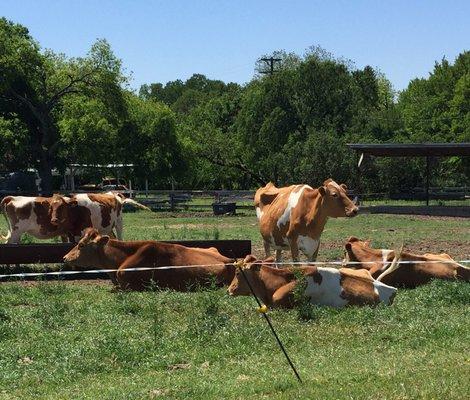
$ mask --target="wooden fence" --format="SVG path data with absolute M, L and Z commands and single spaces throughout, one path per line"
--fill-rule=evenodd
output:
M 0 245 L 0 265 L 15 265 L 14 272 L 25 272 L 25 268 L 21 268 L 21 265 L 30 264 L 62 264 L 64 255 L 68 253 L 75 245 L 71 243 L 62 243 L 58 244 L 34 244 L 22 245 L 6 244 Z M 206 248 L 213 247 L 217 248 L 219 252 L 227 257 L 234 258 L 242 258 L 251 253 L 251 240 L 188 240 L 186 241 L 165 241 L 163 242 L 179 244 L 189 247 L 195 247 Z M 76 280 L 81 279 L 108 279 L 108 274 L 81 274 L 79 275 L 64 276 L 64 279 Z M 66 264 L 62 270 L 72 270 Z M 49 277 L 45 279 L 58 279 L 54 277 Z

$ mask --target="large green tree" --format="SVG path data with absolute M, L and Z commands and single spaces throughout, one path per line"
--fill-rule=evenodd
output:
M 14 121 L 21 133 L 27 132 L 28 138 L 22 144 L 22 151 L 27 147 L 30 166 L 37 168 L 40 176 L 43 191 L 50 192 L 52 188 L 52 168 L 61 166 L 61 147 L 63 143 L 58 127 L 64 101 L 67 97 L 79 95 L 111 97 L 119 93 L 120 87 L 124 79 L 120 71 L 120 61 L 114 57 L 108 44 L 102 40 L 93 45 L 87 57 L 70 59 L 50 51 L 42 51 L 39 45 L 31 36 L 26 28 L 1 17 L 0 22 L 0 118 L 7 121 Z M 0 134 L 4 135 L 9 131 L 2 129 Z M 107 102 L 111 104 L 114 100 Z
M 434 68 L 427 78 L 415 79 L 410 82 L 407 88 L 399 96 L 398 107 L 403 119 L 405 131 L 401 134 L 410 142 L 470 142 L 470 51 L 465 51 L 458 55 L 453 64 L 445 59 L 435 63 Z M 470 184 L 470 159 L 456 157 L 444 159 L 434 165 L 434 174 L 432 183 L 463 186 Z

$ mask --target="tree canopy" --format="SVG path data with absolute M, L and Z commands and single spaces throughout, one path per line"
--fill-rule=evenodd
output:
M 138 94 L 129 89 L 129 78 L 106 40 L 98 39 L 84 57 L 71 58 L 41 48 L 25 27 L 2 18 L 0 24 L 0 165 L 3 170 L 37 169 L 42 180 L 42 190 L 53 190 L 52 169 L 62 171 L 71 163 L 101 164 L 114 163 L 133 163 L 138 181 L 149 180 L 151 186 L 161 188 L 254 188 L 271 180 L 280 185 L 302 182 L 318 185 L 328 176 L 353 185 L 356 159 L 345 144 L 349 142 L 447 142 L 470 141 L 470 52 L 464 50 L 453 63 L 444 59 L 436 63 L 429 77 L 414 80 L 398 95 L 384 74 L 369 66 L 357 69 L 351 61 L 335 57 L 320 47 L 310 47 L 303 56 L 282 51 L 259 57 L 252 80 L 244 85 L 214 80 L 196 72 L 185 81 L 179 79 L 165 83 L 157 82 L 142 85 Z M 372 165 L 364 184 L 366 190 L 387 191 L 422 185 L 422 160 L 383 160 Z M 437 163 L 436 183 L 469 184 L 470 169 L 468 160 L 453 158 Z M 268 74 L 261 58 L 279 58 L 273 74 Z

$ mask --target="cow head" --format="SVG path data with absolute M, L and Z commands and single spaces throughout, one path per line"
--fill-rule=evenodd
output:
M 87 228 L 84 235 L 77 245 L 68 253 L 63 258 L 64 262 L 76 267 L 83 269 L 90 268 L 99 267 L 100 260 L 103 253 L 103 249 L 109 240 L 109 236 L 105 235 L 100 235 L 96 229 L 92 228 Z
M 350 236 L 345 244 L 345 257 L 347 261 L 359 261 L 361 253 L 364 249 L 370 248 L 370 240 L 364 241 L 357 238 L 358 237 Z
M 340 185 L 331 179 L 329 179 L 324 182 L 322 186 L 318 188 L 319 192 L 323 199 L 323 206 L 326 210 L 326 214 L 331 217 L 353 217 L 357 215 L 359 209 L 356 205 L 347 195 L 347 188 L 345 184 Z
M 66 224 L 71 221 L 71 213 L 74 207 L 78 206 L 78 202 L 74 199 L 69 198 L 58 195 L 54 195 L 52 199 L 50 207 L 51 217 L 51 224 L 57 226 L 62 226 Z
M 244 260 L 243 273 L 238 267 L 236 270 L 235 275 L 228 289 L 229 295 L 233 296 L 250 295 L 251 291 L 246 280 L 248 280 L 255 293 L 259 296 L 260 290 L 260 283 L 258 278 L 257 280 L 257 274 L 259 273 L 260 269 L 263 264 L 274 264 L 274 258 L 270 257 L 265 260 L 258 260 L 254 255 L 247 255 Z
M 344 263 L 355 262 L 359 262 L 363 264 L 351 264 L 349 268 L 363 268 L 368 270 L 372 270 L 381 267 L 382 255 L 374 249 L 370 247 L 370 240 L 361 240 L 351 235 L 345 244 L 345 256 Z M 377 264 L 369 264 L 372 262 L 377 262 Z

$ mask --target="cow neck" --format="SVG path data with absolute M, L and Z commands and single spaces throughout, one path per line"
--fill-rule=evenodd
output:
M 358 252 L 360 253 L 358 257 L 356 254 L 356 251 L 353 251 L 354 257 L 355 259 L 350 261 L 371 262 L 375 262 L 378 264 L 361 264 L 362 268 L 369 270 L 375 269 L 377 266 L 380 270 L 383 267 L 381 263 L 379 264 L 382 260 L 382 250 L 379 250 L 367 247 L 363 247 L 361 246 Z M 387 257 L 387 261 L 391 257 L 392 261 L 394 256 L 393 250 Z M 355 268 L 355 266 L 352 267 Z
M 266 266 L 261 266 L 260 271 L 256 273 L 258 278 L 259 285 L 263 296 L 259 296 L 265 304 L 272 305 L 272 300 L 273 294 L 281 287 L 288 283 L 292 280 L 292 272 L 286 269 L 282 269 L 274 268 Z M 257 291 L 255 287 L 255 292 Z
M 307 228 L 309 235 L 313 238 L 319 238 L 328 220 L 328 216 L 325 212 L 323 205 L 323 198 L 316 189 L 315 197 L 312 201 L 313 203 L 309 210 L 307 214 Z
M 117 268 L 131 255 L 135 253 L 140 246 L 137 243 L 120 241 L 118 240 L 110 239 L 107 244 L 103 248 L 102 254 L 103 258 L 103 262 L 109 267 L 113 268 Z

